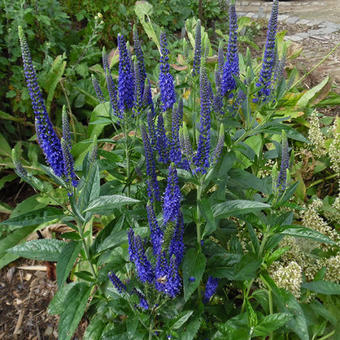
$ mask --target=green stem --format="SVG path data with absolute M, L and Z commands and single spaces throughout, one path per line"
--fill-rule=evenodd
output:
M 252 279 L 247 286 L 245 290 L 242 306 L 241 308 L 241 312 L 245 312 L 244 311 L 246 305 L 246 301 L 248 298 L 250 290 L 254 281 L 254 279 Z
M 306 77 L 310 74 L 325 62 L 333 52 L 335 52 L 338 47 L 340 47 L 340 43 L 338 43 L 327 55 L 308 72 L 294 83 L 289 89 L 289 90 L 293 88 L 303 81 Z
M 128 134 L 127 129 L 126 122 L 124 123 L 124 127 L 125 145 L 125 150 L 126 164 L 127 178 L 127 182 L 129 181 L 130 177 L 130 160 L 129 156 L 128 139 Z M 128 195 L 130 198 L 130 183 L 127 183 Z
M 335 334 L 335 330 L 333 330 L 333 331 L 326 335 L 321 338 L 317 339 L 320 340 L 324 340 L 329 338 Z
M 201 177 L 197 186 L 197 196 L 196 209 L 197 217 L 196 226 L 197 240 L 198 248 L 201 252 L 201 223 L 200 219 L 201 215 L 200 213 L 199 202 L 201 201 L 202 189 L 202 177 Z
M 273 307 L 272 292 L 270 287 L 268 287 L 268 295 L 269 311 L 270 315 L 273 314 Z M 273 335 L 272 331 L 269 335 L 269 340 L 272 340 L 273 339 Z
M 151 340 L 153 336 L 153 320 L 151 315 L 151 317 L 149 329 L 149 340 Z
M 313 182 L 314 183 L 312 183 L 307 187 L 310 188 L 317 185 L 330 179 L 334 178 L 338 176 L 338 174 L 333 174 L 331 175 L 326 177 Z

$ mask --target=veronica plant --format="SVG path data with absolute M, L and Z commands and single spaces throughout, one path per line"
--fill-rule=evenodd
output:
M 319 301 L 339 292 L 338 283 L 324 280 L 325 272 L 322 268 L 311 282 L 302 272 L 302 261 L 292 261 L 286 242 L 300 238 L 318 242 L 329 252 L 332 265 L 336 264 L 338 241 L 336 235 L 302 225 L 295 217 L 290 202 L 299 183 L 291 183 L 288 169 L 295 163 L 289 161 L 289 147 L 293 149 L 294 139 L 304 144 L 307 140 L 279 115 L 282 99 L 273 91 L 273 100 L 253 102 L 262 89 L 256 85 L 258 76 L 253 69 L 254 62 L 248 52 L 245 57 L 237 51 L 237 19 L 234 2 L 230 7 L 231 30 L 226 62 L 221 43 L 217 62 L 203 27 L 197 28 L 192 51 L 182 40 L 183 52 L 175 59 L 175 51 L 162 32 L 160 39 L 160 65 L 154 73 L 147 74 L 143 66 L 144 57 L 138 35 L 134 34 L 135 56 L 131 56 L 129 46 L 122 36 L 118 36 L 120 59 L 117 73 L 111 67 L 111 56 L 104 52 L 103 67 L 110 100 L 103 103 L 104 94 L 95 80 L 94 84 L 100 103 L 94 112 L 101 112 L 88 128 L 101 131 L 96 125 L 114 123 L 117 130 L 113 136 L 98 139 L 92 134 L 87 154 L 80 160 L 76 157 L 79 145 L 72 147 L 73 131 L 69 128 L 66 112 L 63 108 L 62 136 L 60 140 L 46 113 L 26 46 L 23 42 L 24 61 L 29 71 L 28 82 L 39 123 L 37 130 L 38 139 L 46 141 L 42 148 L 50 167 L 41 166 L 50 180 L 48 184 L 20 164 L 19 155 L 14 151 L 14 163 L 21 178 L 48 197 L 49 207 L 10 218 L 0 225 L 30 232 L 45 225 L 36 223 L 61 223 L 72 229 L 60 239 L 40 239 L 20 244 L 8 251 L 12 255 L 56 262 L 58 290 L 50 305 L 50 312 L 60 314 L 58 337 L 62 340 L 70 340 L 85 311 L 90 324 L 84 335 L 84 340 L 121 338 L 146 339 L 245 339 L 258 338 L 267 339 L 331 337 L 335 332 L 334 319 L 329 316 L 334 305 L 329 301 L 321 307 Z M 233 80 L 232 87 L 222 94 L 226 80 Z M 185 61 L 180 69 L 168 58 Z M 54 190 L 60 189 L 64 196 L 51 195 L 52 182 Z M 322 324 L 322 328 L 315 328 L 310 318 Z M 272 164 L 280 158 L 279 172 Z M 122 195 L 128 184 L 128 196 Z M 319 299 L 310 300 L 315 292 Z M 125 148 L 119 148 L 124 138 Z M 204 53 L 197 51 L 204 45 Z

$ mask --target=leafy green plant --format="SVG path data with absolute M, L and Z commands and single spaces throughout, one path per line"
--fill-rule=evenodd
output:
M 301 220 L 296 215 L 304 209 L 294 195 L 301 183 L 294 181 L 295 145 L 309 143 L 292 118 L 291 113 L 309 109 L 325 84 L 301 94 L 293 84 L 297 76 L 294 71 L 284 78 L 283 71 L 287 48 L 281 36 L 276 37 L 277 1 L 275 0 L 269 26 L 268 40 L 261 64 L 252 58 L 249 49 L 244 56 L 237 51 L 238 25 L 234 1 L 230 6 L 228 50 L 224 53 L 224 43 L 220 44 L 217 59 L 207 32 L 200 21 L 191 18 L 186 25 L 188 40 L 183 38 L 169 45 L 164 32 L 150 20 L 151 6 L 138 4 L 135 9 L 143 27 L 160 54 L 160 65 L 150 74 L 145 71 L 143 50 L 135 27 L 133 57 L 123 36 L 118 36 L 119 63 L 114 55 L 103 52 L 103 69 L 96 67 L 93 79 L 98 104 L 90 115 L 88 131 L 81 140 L 72 127 L 72 114 L 63 107 L 61 140 L 53 128 L 41 95 L 23 31 L 19 31 L 26 77 L 35 115 L 37 136 L 49 167 L 36 160 L 34 169 L 22 163 L 18 148 L 14 148 L 12 160 L 18 175 L 36 190 L 37 194 L 17 207 L 8 219 L 0 224 L 6 236 L 1 239 L 0 264 L 4 265 L 19 256 L 57 262 L 57 278 L 58 290 L 49 307 L 50 313 L 59 315 L 59 339 L 70 339 L 85 312 L 90 322 L 83 339 L 129 338 L 136 339 L 227 339 L 326 339 L 337 334 L 338 278 L 333 276 L 333 269 L 338 267 L 339 236 L 333 226 L 318 228 L 307 222 L 311 216 L 320 225 L 316 211 L 306 209 Z M 31 233 L 56 220 L 72 229 L 57 239 L 43 239 L 21 242 Z M 310 275 L 305 257 L 332 260 Z M 6 144 L 5 157 L 9 157 L 10 146 Z M 104 78 L 108 96 L 102 86 Z M 326 143 L 328 150 L 336 149 Z

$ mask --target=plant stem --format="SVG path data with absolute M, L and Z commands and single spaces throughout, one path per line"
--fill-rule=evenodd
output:
M 201 201 L 202 189 L 202 177 L 204 176 L 201 176 L 199 182 L 199 183 L 197 186 L 197 192 L 196 213 L 197 215 L 196 228 L 197 240 L 198 248 L 201 252 L 201 225 L 200 216 L 201 218 L 200 211 L 199 202 Z
M 340 43 L 338 43 L 327 55 L 308 72 L 294 83 L 289 89 L 289 90 L 293 88 L 303 81 L 306 77 L 310 74 L 325 62 L 333 52 L 335 52 L 338 47 L 340 47 Z
M 127 182 L 129 181 L 130 175 L 130 160 L 129 155 L 128 140 L 127 123 L 125 120 L 124 127 L 125 145 L 125 152 L 126 162 Z M 128 195 L 130 198 L 130 183 L 127 183 Z
M 334 178 L 338 176 L 338 174 L 333 174 L 331 175 L 326 177 L 313 182 L 313 183 L 308 186 L 308 188 L 310 188 L 317 185 L 330 179 Z
M 153 319 L 151 315 L 151 317 L 149 329 L 149 340 L 151 340 L 153 336 Z
M 254 279 L 252 279 L 249 283 L 247 287 L 246 288 L 244 296 L 242 305 L 241 310 L 241 312 L 243 312 L 246 305 L 246 302 L 245 302 L 248 298 L 250 290 L 254 281 Z
M 329 338 L 335 334 L 335 330 L 333 330 L 333 331 L 326 335 L 321 338 L 317 339 L 320 340 L 324 340 Z
M 273 314 L 273 307 L 272 292 L 270 287 L 268 287 L 268 295 L 269 311 L 270 315 Z M 273 339 L 273 335 L 272 331 L 269 335 L 269 340 L 272 340 Z

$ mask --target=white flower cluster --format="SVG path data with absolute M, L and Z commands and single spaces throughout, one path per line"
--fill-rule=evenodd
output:
M 339 119 L 335 119 L 333 127 L 333 136 L 332 141 L 329 147 L 329 155 L 331 163 L 331 167 L 340 178 L 340 134 L 339 130 L 337 126 L 338 125 L 340 120 Z
M 297 298 L 299 298 L 301 294 L 300 290 L 302 281 L 302 269 L 298 263 L 292 260 L 288 265 L 279 265 L 275 268 L 274 268 L 270 274 L 276 284 L 279 288 L 283 288 L 289 291 Z
M 326 154 L 325 141 L 325 139 L 322 132 L 320 128 L 320 124 L 319 119 L 317 115 L 317 111 L 313 111 L 310 117 L 310 127 L 308 133 L 308 137 L 313 147 L 313 153 L 316 157 L 320 157 Z
M 325 260 L 325 266 L 327 270 L 326 269 L 325 279 L 331 281 L 335 282 L 340 283 L 340 254 L 329 258 Z

